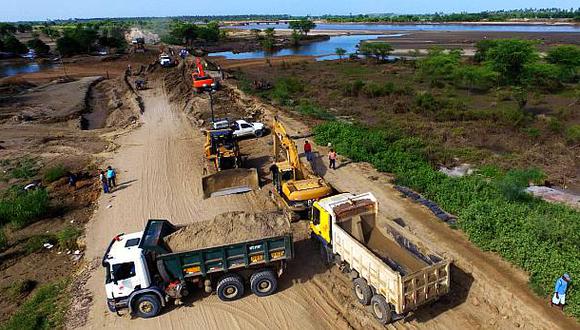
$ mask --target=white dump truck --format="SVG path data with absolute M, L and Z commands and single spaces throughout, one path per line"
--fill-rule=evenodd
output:
M 450 288 L 450 261 L 423 246 L 419 241 L 394 222 L 390 223 L 382 223 L 378 221 L 378 201 L 372 193 L 357 195 L 344 193 L 322 199 L 313 203 L 310 225 L 311 237 L 319 241 L 323 260 L 328 263 L 336 263 L 345 271 L 349 273 L 353 282 L 353 291 L 360 304 L 370 305 L 375 318 L 384 324 L 403 318 L 411 311 L 448 293 Z

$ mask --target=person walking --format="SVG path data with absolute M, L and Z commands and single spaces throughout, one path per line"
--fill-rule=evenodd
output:
M 109 192 L 109 187 L 108 182 L 105 171 L 100 171 L 99 179 L 102 185 L 103 191 L 104 193 L 108 194 Z
M 75 173 L 69 172 L 68 175 L 68 180 L 69 186 L 74 188 L 75 189 L 77 188 L 76 185 L 78 179 Z
M 571 278 L 569 274 L 565 273 L 564 275 L 559 278 L 556 282 L 554 292 L 551 302 L 551 307 L 555 306 L 563 310 L 566 300 L 565 300 L 567 288 Z
M 107 179 L 109 187 L 109 188 L 113 188 L 116 187 L 116 173 L 114 169 L 110 166 L 108 166 L 106 176 L 107 174 Z
M 312 151 L 312 145 L 306 140 L 303 147 L 306 157 L 307 161 L 312 162 L 313 158 Z
M 331 167 L 334 171 L 336 169 L 336 165 L 337 153 L 333 150 L 335 149 L 330 149 L 329 154 L 328 152 L 329 164 L 330 162 L 329 167 L 330 169 Z

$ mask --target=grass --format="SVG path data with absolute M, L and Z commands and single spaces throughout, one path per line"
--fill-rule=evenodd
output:
M 14 282 L 13 282 L 7 287 L 3 288 L 2 292 L 3 291 L 8 299 L 13 302 L 17 302 L 17 301 L 30 293 L 36 286 L 36 282 L 31 280 L 19 280 Z
M 49 243 L 52 244 L 56 243 L 55 237 L 52 235 L 44 234 L 40 234 L 42 235 L 36 235 L 29 237 L 24 246 L 27 254 L 31 254 L 39 251 L 43 248 L 45 243 Z
M 38 172 L 38 168 L 36 164 L 33 159 L 27 158 L 23 158 L 18 161 L 17 166 L 13 169 L 12 169 L 10 173 L 12 178 L 19 179 L 29 179 L 34 177 Z
M 572 144 L 576 144 L 580 143 L 580 125 L 576 124 L 571 126 L 567 129 L 565 133 L 565 137 L 568 143 Z
M 77 239 L 81 236 L 82 232 L 81 230 L 77 228 L 72 226 L 68 226 L 56 234 L 56 239 L 58 244 L 61 248 L 69 250 L 73 250 L 78 248 L 77 243 Z
M 67 168 L 64 165 L 61 164 L 54 166 L 47 169 L 44 174 L 44 180 L 49 183 L 56 181 L 61 178 L 65 176 L 67 172 Z
M 64 280 L 54 283 L 45 285 L 39 288 L 35 294 L 23 303 L 12 317 L 4 323 L 0 325 L 0 330 L 24 330 L 55 329 L 63 327 L 67 302 L 66 295 L 67 295 L 66 288 L 68 281 Z
M 2 250 L 7 246 L 8 242 L 5 232 L 3 227 L 0 227 L 0 251 Z
M 317 119 L 324 120 L 332 120 L 336 117 L 330 113 L 326 110 L 317 105 L 313 104 L 309 102 L 301 102 L 301 104 L 296 107 L 296 111 L 303 115 Z
M 49 199 L 48 192 L 44 189 L 38 189 L 27 192 L 17 188 L 15 189 L 11 189 L 0 198 L 0 225 L 9 223 L 17 228 L 21 228 L 38 219 L 48 211 L 49 207 Z
M 395 174 L 397 184 L 410 187 L 437 203 L 444 209 L 458 217 L 457 226 L 466 233 L 470 240 L 485 251 L 493 251 L 530 273 L 529 285 L 539 295 L 544 297 L 552 292 L 555 280 L 566 271 L 573 277 L 580 277 L 580 212 L 562 205 L 549 203 L 529 196 L 521 191 L 531 181 L 538 180 L 542 175 L 536 170 L 511 170 L 506 172 L 494 167 L 481 168 L 478 174 L 457 178 L 451 178 L 437 171 L 428 161 L 429 146 L 418 138 L 406 136 L 396 129 L 377 129 L 337 122 L 329 122 L 315 127 L 315 142 L 324 145 L 331 142 L 338 152 L 356 161 L 368 162 L 381 171 Z M 580 290 L 571 285 L 567 295 L 566 313 L 580 319 Z

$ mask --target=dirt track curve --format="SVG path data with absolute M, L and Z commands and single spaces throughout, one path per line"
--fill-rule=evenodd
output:
M 111 164 L 118 169 L 120 186 L 113 194 L 101 196 L 98 208 L 87 229 L 87 256 L 89 260 L 101 257 L 111 238 L 118 233 L 140 231 L 149 218 L 162 218 L 181 224 L 207 219 L 226 211 L 259 211 L 276 209 L 263 191 L 203 200 L 201 181 L 205 161 L 201 158 L 203 140 L 201 132 L 190 124 L 185 115 L 171 105 L 163 87 L 159 84 L 143 93 L 145 108 L 143 126 L 118 138 L 119 150 L 112 156 Z M 230 303 L 223 303 L 215 295 L 205 296 L 198 294 L 182 307 L 169 308 L 160 316 L 150 320 L 134 319 L 126 315 L 120 317 L 106 310 L 102 268 L 93 273 L 87 285 L 95 298 L 85 328 L 96 329 L 106 328 L 191 329 L 318 329 L 379 328 L 371 315 L 357 304 L 350 294 L 349 282 L 338 275 L 336 268 L 329 271 L 320 266 L 316 256 L 301 254 L 282 280 L 280 293 L 262 299 L 251 295 Z M 464 270 L 455 272 L 464 288 L 430 307 L 425 308 L 405 323 L 399 322 L 388 327 L 392 329 L 424 329 L 541 328 L 571 328 L 557 323 L 558 317 L 540 317 L 541 309 L 528 307 L 527 293 L 522 300 L 525 306 L 515 306 L 520 300 L 507 304 L 505 294 L 496 294 L 504 288 L 478 284 L 476 290 L 471 289 L 473 280 Z M 372 170 L 355 165 L 347 165 L 332 173 L 324 173 L 339 189 L 360 192 L 370 190 L 378 194 L 382 208 L 389 216 L 400 213 L 402 218 L 430 217 L 418 207 L 396 198 L 396 194 L 387 188 Z M 439 239 L 420 226 L 412 226 L 416 234 L 422 234 L 436 246 Z M 309 251 L 304 242 L 297 242 L 297 253 Z M 454 243 L 469 244 L 459 239 L 437 249 L 446 251 Z M 470 257 L 481 258 L 472 247 L 466 250 Z M 268 137 L 257 140 L 265 148 L 271 148 L 267 143 Z M 485 263 L 481 264 L 474 263 L 472 267 L 487 267 Z M 516 291 L 508 291 L 508 299 Z M 319 172 L 324 170 L 320 163 Z

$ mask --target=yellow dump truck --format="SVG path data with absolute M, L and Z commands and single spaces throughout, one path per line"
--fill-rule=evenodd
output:
M 311 237 L 320 242 L 321 256 L 326 263 L 335 263 L 352 277 L 354 294 L 359 302 L 364 305 L 371 305 L 371 309 L 376 319 L 384 324 L 403 318 L 410 312 L 427 303 L 435 300 L 450 291 L 450 262 L 436 253 L 422 246 L 420 242 L 395 223 L 379 223 L 377 218 L 378 202 L 372 193 L 357 195 L 344 193 L 313 202 L 310 224 Z

